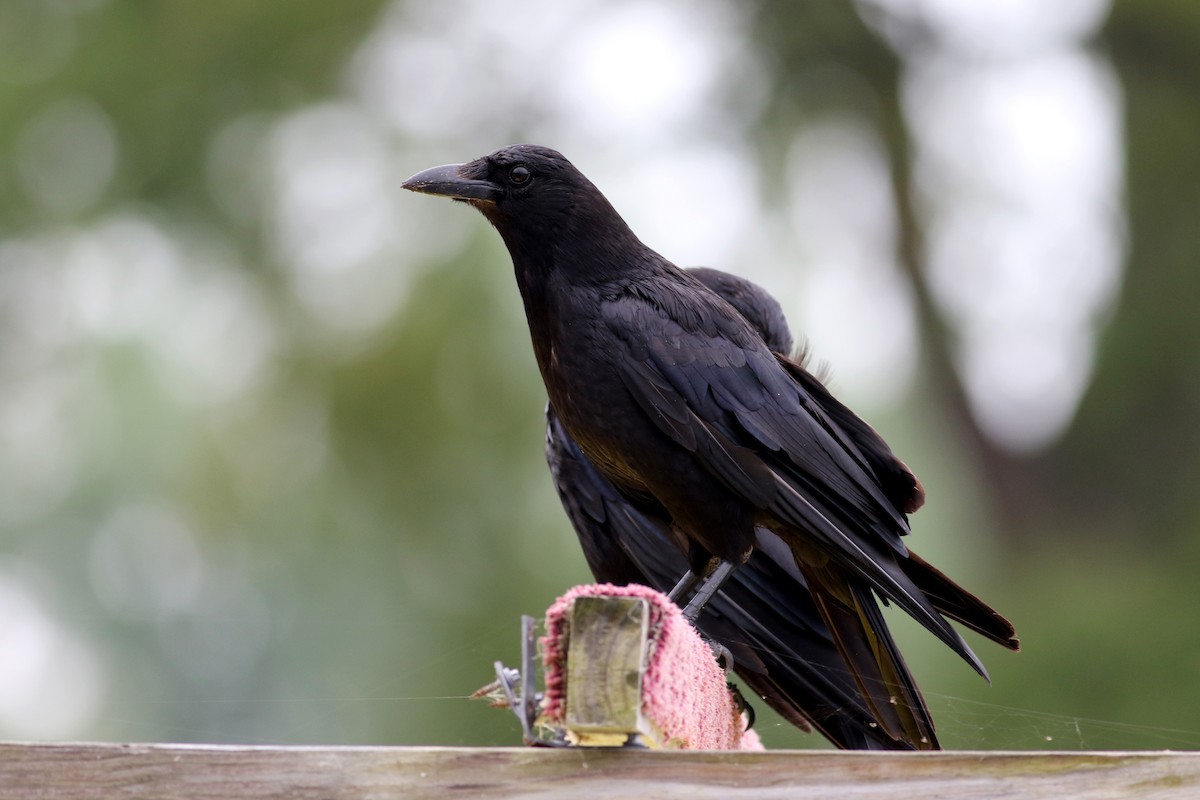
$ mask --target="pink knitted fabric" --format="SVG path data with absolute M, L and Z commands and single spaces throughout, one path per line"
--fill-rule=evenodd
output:
M 566 652 L 562 636 L 575 598 L 588 596 L 638 597 L 648 601 L 651 648 L 643 680 L 642 712 L 663 732 L 664 738 L 683 749 L 733 749 L 760 750 L 764 748 L 755 731 L 743 732 L 745 723 L 710 649 L 695 630 L 682 616 L 681 610 L 662 593 L 641 585 L 618 586 L 607 584 L 575 586 L 556 601 L 547 612 L 546 623 L 547 634 L 542 640 L 545 668 L 545 699 L 543 715 L 549 722 L 562 724 L 565 716 Z

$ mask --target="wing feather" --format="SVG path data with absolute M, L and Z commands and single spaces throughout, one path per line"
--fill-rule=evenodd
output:
M 981 661 L 896 562 L 908 555 L 900 537 L 909 530 L 905 516 L 884 494 L 865 456 L 778 361 L 740 316 L 713 326 L 695 325 L 687 329 L 652 303 L 653 294 L 643 287 L 636 297 L 626 295 L 600 309 L 618 340 L 631 345 L 614 360 L 623 382 L 644 413 L 671 439 L 695 454 L 700 464 L 748 503 L 809 538 L 883 596 L 896 602 L 986 677 Z

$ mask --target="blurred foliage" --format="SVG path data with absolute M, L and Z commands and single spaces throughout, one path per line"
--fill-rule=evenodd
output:
M 516 660 L 519 614 L 541 612 L 558 593 L 589 578 L 542 464 L 541 390 L 503 248 L 485 223 L 461 209 L 383 189 L 399 240 L 362 268 L 317 266 L 317 290 L 298 288 L 305 276 L 280 247 L 280 141 L 291 122 L 317 119 L 313 142 L 343 156 L 317 112 L 356 103 L 350 79 L 364 43 L 404 2 L 141 3 L 8 3 L 0 12 L 0 613 L 15 622 L 0 637 L 0 736 L 191 741 L 471 744 L 518 742 L 514 720 L 464 698 L 491 677 L 493 659 Z M 761 2 L 748 7 L 743 49 L 761 54 L 763 97 L 751 114 L 737 85 L 725 89 L 771 199 L 784 190 L 783 162 L 797 130 L 828 114 L 868 119 L 887 154 L 900 221 L 899 260 L 913 286 L 922 340 L 918 380 L 904 402 L 873 419 L 922 477 L 932 500 L 914 523 L 920 549 L 1015 620 L 1026 650 L 1015 657 L 980 645 L 995 684 L 989 689 L 904 619 L 896 623 L 948 747 L 1189 748 L 1200 743 L 1192 712 L 1200 641 L 1187 624 L 1197 605 L 1192 566 L 1200 552 L 1200 401 L 1195 220 L 1200 212 L 1200 106 L 1194 93 L 1200 60 L 1200 13 L 1184 2 L 1117 3 L 1093 48 L 1111 58 L 1124 93 L 1130 252 L 1121 296 L 1101 337 L 1092 384 L 1065 436 L 1032 454 L 1015 455 L 990 442 L 967 409 L 939 311 L 922 285 L 920 214 L 908 206 L 910 145 L 901 107 L 902 61 L 849 4 Z M 528 99 L 540 77 L 529 73 L 505 122 L 438 141 L 388 126 L 376 109 L 361 114 L 387 149 L 378 180 L 388 183 L 428 165 L 555 129 Z M 363 299 L 389 296 L 390 274 L 404 279 L 382 324 L 322 316 L 320 303 L 342 279 L 361 282 Z M 823 746 L 759 710 L 767 746 Z M 475 98 L 499 92 L 482 74 Z M 512 25 L 530 24 L 514 6 Z

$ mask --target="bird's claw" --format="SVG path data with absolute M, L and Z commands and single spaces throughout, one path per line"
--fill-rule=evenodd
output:
M 731 693 L 737 706 L 739 711 L 745 714 L 747 718 L 747 722 L 745 731 L 749 731 L 754 725 L 756 720 L 756 715 L 753 707 L 745 698 L 741 691 L 734 683 L 727 681 L 727 688 Z
M 714 655 L 717 664 L 722 670 L 726 677 L 734 670 L 734 658 L 732 652 L 723 645 L 708 638 L 707 643 Z

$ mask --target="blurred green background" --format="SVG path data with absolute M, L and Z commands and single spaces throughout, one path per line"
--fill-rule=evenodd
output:
M 680 264 L 715 266 L 756 279 L 777 294 L 843 398 L 877 426 L 926 483 L 930 503 L 914 520 L 914 545 L 1014 620 L 1026 650 L 1015 656 L 969 636 L 993 672 L 990 688 L 930 637 L 892 615 L 947 746 L 989 748 L 1186 748 L 1200 746 L 1200 596 L 1194 583 L 1200 548 L 1200 5 L 1179 0 L 756 2 L 402 0 L 140 3 L 117 0 L 15 0 L 0 5 L 0 737 L 272 743 L 517 744 L 515 719 L 464 698 L 491 678 L 492 660 L 516 661 L 519 614 L 540 614 L 562 590 L 590 579 L 541 460 L 543 398 L 506 252 L 482 218 L 467 209 L 400 191 L 409 173 L 525 140 L 560 148 L 610 196 L 643 240 Z M 758 709 L 767 746 L 824 746 Z

